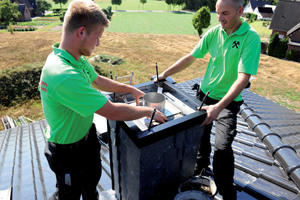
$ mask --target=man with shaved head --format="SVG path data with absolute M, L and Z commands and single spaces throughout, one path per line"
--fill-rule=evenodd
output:
M 216 4 L 216 9 L 219 25 L 212 28 L 205 33 L 195 48 L 187 55 L 180 59 L 159 75 L 160 79 L 164 79 L 169 76 L 182 70 L 191 65 L 198 58 L 203 58 L 208 52 L 211 57 L 204 76 L 200 86 L 200 91 L 198 98 L 203 101 L 204 96 L 209 92 L 206 102 L 207 106 L 201 108 L 207 112 L 207 116 L 202 125 L 204 125 L 204 130 L 197 158 L 197 163 L 195 169 L 195 175 L 199 174 L 203 168 L 207 170 L 210 163 L 209 157 L 211 152 L 210 137 L 211 130 L 213 126 L 213 120 L 215 123 L 215 141 L 214 146 L 213 169 L 214 178 L 220 194 L 222 195 L 224 200 L 233 200 L 237 198 L 236 190 L 233 184 L 234 168 L 234 158 L 233 151 L 231 146 L 236 133 L 237 116 L 239 108 L 243 101 L 241 96 L 241 92 L 247 85 L 251 75 L 256 75 L 260 56 L 260 38 L 257 32 L 241 18 L 243 11 L 243 0 L 218 0 Z

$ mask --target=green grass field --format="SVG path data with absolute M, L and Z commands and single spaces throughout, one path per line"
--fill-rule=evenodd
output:
M 171 8 L 164 2 L 166 1 L 148 0 L 144 5 L 139 2 L 139 0 L 122 0 L 122 4 L 120 5 L 112 5 L 111 2 L 112 1 L 100 2 L 96 0 L 97 1 L 94 1 L 98 3 L 100 7 L 105 8 L 109 6 L 112 6 L 112 9 L 115 10 L 168 10 L 172 9 L 173 11 L 173 7 Z M 176 5 L 175 10 L 177 10 L 180 8 L 177 6 Z
M 194 28 L 192 24 L 193 13 L 180 13 L 167 12 L 161 13 L 153 12 L 137 12 L 139 11 L 180 11 L 180 6 L 171 7 L 166 4 L 165 1 L 159 0 L 148 0 L 146 4 L 142 5 L 138 0 L 122 0 L 122 4 L 117 6 L 111 4 L 111 0 L 94 0 L 102 8 L 107 8 L 108 6 L 112 6 L 112 9 L 122 11 L 129 10 L 133 10 L 138 11 L 136 12 L 114 12 L 113 18 L 110 26 L 108 31 L 112 32 L 133 33 L 175 34 L 197 34 L 197 32 Z M 262 21 L 257 21 L 250 24 L 252 26 L 258 31 L 261 37 L 262 41 L 267 41 L 271 33 L 271 30 L 262 26 Z M 209 28 L 218 24 L 216 13 L 211 13 L 211 24 Z M 60 4 L 54 4 L 54 2 L 49 0 L 52 5 L 52 8 L 60 8 Z M 62 8 L 67 8 L 70 1 L 66 5 L 62 4 Z M 204 29 L 203 32 L 205 33 L 207 29 Z
M 165 10 L 165 11 L 169 10 L 173 10 L 177 11 L 181 8 L 178 7 L 180 6 L 170 7 L 165 3 L 165 1 L 153 0 L 147 0 L 147 3 L 144 4 L 144 8 L 143 5 L 138 1 L 140 0 L 122 0 L 122 4 L 120 5 L 113 5 L 111 4 L 111 0 L 95 0 L 96 3 L 102 8 L 106 8 L 111 5 L 113 10 L 118 10 Z M 59 8 L 60 8 L 60 4 L 55 4 L 53 1 L 49 0 L 48 2 L 52 4 L 52 8 L 56 9 Z M 67 4 L 62 4 L 62 8 L 67 8 L 70 1 L 69 0 Z
M 105 8 L 109 6 L 112 6 L 112 9 L 115 10 L 115 9 L 122 10 L 136 10 L 143 9 L 143 7 L 139 0 L 123 0 L 121 5 L 112 5 L 110 0 L 95 0 L 95 1 L 101 8 Z M 144 9 L 147 10 L 168 10 L 168 5 L 164 2 L 166 1 L 147 0 L 149 1 L 145 4 L 144 5 Z M 60 8 L 60 4 L 55 4 L 53 1 L 49 0 L 48 2 L 52 4 L 52 8 L 55 9 L 56 9 Z M 72 1 L 68 1 L 67 4 L 61 4 L 62 8 L 67 8 L 69 4 Z
M 267 41 L 267 43 L 272 32 L 272 30 L 268 28 L 263 26 L 262 23 L 263 25 L 263 21 L 254 21 L 254 22 L 249 24 L 258 32 L 260 36 L 262 41 Z
M 137 12 L 139 11 L 178 11 L 180 10 L 179 6 L 171 7 L 166 4 L 165 1 L 152 0 L 148 0 L 146 4 L 142 5 L 138 0 L 122 0 L 122 4 L 119 6 L 112 5 L 110 0 L 95 0 L 96 4 L 97 2 L 101 8 L 107 8 L 108 6 L 112 6 L 112 9 L 122 11 L 129 10 L 133 10 L 138 11 L 136 12 L 114 12 L 112 21 L 108 30 L 106 30 L 111 32 L 134 33 L 143 33 L 166 34 L 198 34 L 194 28 L 192 24 L 192 20 L 194 13 L 159 12 Z M 211 27 L 217 24 L 216 14 L 212 12 L 211 17 Z M 54 1 L 48 1 L 52 4 L 52 8 L 60 8 L 60 4 L 54 4 Z M 66 5 L 62 4 L 62 8 L 67 8 L 69 1 Z M 205 28 L 204 32 L 207 30 Z
M 107 31 L 113 32 L 134 33 L 142 33 L 165 34 L 198 34 L 194 28 L 192 24 L 192 20 L 194 13 L 178 13 L 166 12 L 160 13 L 152 12 L 154 13 L 142 12 L 135 12 L 131 13 L 127 12 L 116 12 L 113 16 L 110 26 Z M 218 22 L 215 13 L 211 13 L 211 26 L 215 26 Z

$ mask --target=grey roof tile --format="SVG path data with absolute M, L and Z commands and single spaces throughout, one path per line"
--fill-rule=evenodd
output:
M 44 155 L 45 139 L 43 135 L 44 130 L 47 124 L 46 120 L 43 120 L 25 125 L 19 126 L 15 128 L 6 130 L 0 132 L 0 191 L 5 190 L 9 188 L 13 188 L 11 196 L 13 200 L 43 199 L 46 200 L 55 192 L 55 187 L 56 183 L 55 174 L 52 172 Z M 99 191 L 107 190 L 111 189 L 111 180 L 108 150 L 103 144 L 102 146 L 101 155 L 103 168 L 101 180 L 98 185 Z

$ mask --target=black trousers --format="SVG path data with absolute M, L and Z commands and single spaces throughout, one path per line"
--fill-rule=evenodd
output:
M 214 147 L 213 168 L 214 178 L 219 192 L 223 197 L 224 200 L 232 200 L 236 199 L 236 190 L 233 185 L 234 167 L 234 157 L 232 147 L 232 143 L 236 134 L 237 115 L 239 111 L 240 106 L 243 102 L 233 102 L 220 112 L 218 117 L 215 121 L 215 142 Z M 197 160 L 197 169 L 207 168 L 210 164 L 210 158 L 211 149 L 210 138 L 211 130 L 213 125 L 212 123 L 204 126 L 204 130 L 200 146 L 198 151 Z M 208 97 L 205 103 L 208 105 L 212 105 L 217 103 L 218 101 Z M 204 96 L 204 92 L 200 92 L 200 100 L 202 100 Z
M 45 148 L 45 155 L 48 161 L 50 167 L 56 176 L 57 182 L 56 186 L 58 191 L 49 199 L 70 200 L 79 200 L 81 195 L 84 200 L 93 200 L 98 199 L 98 193 L 96 188 L 101 176 L 100 144 L 97 137 L 96 132 L 95 125 L 93 124 L 86 136 L 78 142 L 71 144 L 64 145 L 58 144 L 53 143 L 48 141 Z

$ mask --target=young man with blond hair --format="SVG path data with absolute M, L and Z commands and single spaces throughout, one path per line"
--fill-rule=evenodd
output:
M 45 129 L 45 136 L 47 140 L 45 150 L 45 155 L 48 161 L 50 167 L 56 175 L 57 183 L 57 192 L 50 198 L 63 200 L 67 199 L 74 200 L 79 200 L 81 196 L 85 200 L 93 200 L 98 199 L 98 193 L 96 188 L 101 176 L 101 171 L 100 146 L 93 121 L 94 112 L 111 120 L 126 121 L 132 120 L 144 117 L 151 117 L 153 110 L 152 108 L 139 106 L 132 106 L 125 104 L 111 102 L 103 95 L 95 89 L 92 85 L 98 89 L 110 92 L 118 92 L 131 93 L 136 100 L 138 105 L 139 99 L 145 93 L 131 86 L 117 82 L 102 76 L 97 75 L 93 68 L 84 56 L 90 56 L 94 48 L 100 44 L 100 39 L 104 33 L 104 29 L 110 24 L 108 20 L 97 4 L 92 1 L 77 0 L 70 3 L 69 7 L 65 15 L 61 42 L 53 45 L 53 52 L 49 55 L 43 68 L 39 87 L 40 91 L 44 114 L 49 126 Z M 158 110 L 154 115 L 154 119 L 163 123 L 168 119 Z
M 210 164 L 210 159 L 209 157 L 211 152 L 210 137 L 212 126 L 212 122 L 215 121 L 215 137 L 213 166 L 214 178 L 220 194 L 222 195 L 224 200 L 232 200 L 236 199 L 236 190 L 233 185 L 234 167 L 234 158 L 233 151 L 231 146 L 236 133 L 237 115 L 242 102 L 241 92 L 247 85 L 251 75 L 256 75 L 260 56 L 260 38 L 256 31 L 245 22 L 241 17 L 243 10 L 243 0 L 218 0 L 216 4 L 216 9 L 217 15 L 220 25 L 214 27 L 206 32 L 192 52 L 180 59 L 158 76 L 163 79 L 188 67 L 198 58 L 203 58 L 208 52 L 211 56 L 205 74 L 200 86 L 200 101 L 204 98 L 205 94 L 209 93 L 206 103 L 208 106 L 203 107 L 202 110 L 206 110 L 207 116 L 202 125 L 204 125 L 204 130 L 198 154 L 195 174 L 199 174 L 203 169 L 207 169 Z

